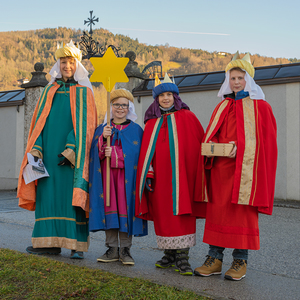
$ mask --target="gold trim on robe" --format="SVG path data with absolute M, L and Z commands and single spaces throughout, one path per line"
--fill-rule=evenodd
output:
M 245 149 L 243 157 L 240 186 L 239 193 L 239 197 L 238 204 L 249 205 L 253 182 L 253 175 L 256 147 L 256 127 L 254 107 L 254 101 L 248 97 L 241 100 L 243 104 L 244 122 L 245 144 Z

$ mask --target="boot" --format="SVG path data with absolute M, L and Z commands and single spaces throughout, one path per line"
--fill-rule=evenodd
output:
M 225 278 L 231 280 L 238 281 L 242 279 L 246 276 L 247 265 L 247 261 L 242 259 L 234 259 L 231 267 L 225 274 Z
M 119 259 L 119 248 L 117 247 L 109 247 L 108 249 L 101 257 L 97 258 L 97 261 L 102 262 L 109 262 L 118 261 Z
M 222 273 L 222 261 L 216 258 L 210 257 L 212 256 L 207 255 L 207 257 L 204 263 L 201 267 L 196 268 L 194 271 L 195 275 L 206 277 L 213 275 L 221 275 Z
M 133 265 L 135 264 L 134 260 L 131 255 L 130 252 L 130 251 L 129 247 L 124 247 L 120 249 L 120 259 L 124 265 Z
M 71 250 L 71 253 L 70 258 L 73 259 L 83 259 L 84 257 L 83 252 L 81 251 Z
M 175 266 L 175 262 L 176 250 L 174 250 L 168 249 L 164 251 L 164 255 L 161 260 L 157 261 L 155 264 L 156 267 L 162 268 L 166 268 Z
M 61 253 L 61 248 L 56 247 L 46 248 L 34 248 L 31 246 L 30 246 L 26 248 L 26 251 L 31 254 L 35 254 L 39 255 L 46 254 L 52 254 L 57 255 Z
M 177 270 L 180 274 L 181 275 L 193 275 L 193 271 L 188 261 L 189 257 L 188 255 L 189 253 L 189 248 L 184 248 L 186 249 L 180 249 L 176 250 L 175 270 L 176 272 Z

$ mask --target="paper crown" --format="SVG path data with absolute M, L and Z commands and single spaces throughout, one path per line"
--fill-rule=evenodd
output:
M 241 59 L 239 55 L 239 51 L 237 51 L 232 60 L 226 67 L 225 69 L 225 73 L 231 69 L 234 68 L 239 68 L 245 70 L 253 79 L 255 72 L 255 70 L 252 64 L 251 65 L 250 54 L 248 53 Z
M 161 83 L 161 82 L 157 75 L 155 77 L 154 87 L 152 91 L 152 94 L 154 99 L 159 95 L 165 92 L 173 92 L 179 95 L 179 90 L 175 82 L 170 79 L 167 73 L 165 73 L 165 75 L 163 83 Z
M 134 102 L 134 100 L 133 96 L 131 92 L 123 88 L 119 88 L 121 89 L 117 89 L 112 92 L 111 92 L 110 96 L 110 100 L 111 102 L 116 99 L 122 97 L 128 99 L 129 101 Z
M 59 46 L 59 43 L 57 43 L 57 49 L 55 53 L 55 56 L 56 60 L 63 57 L 70 57 L 70 56 L 75 58 L 79 61 L 83 60 L 82 59 L 82 52 L 81 52 L 79 44 L 78 45 L 78 49 L 74 44 L 72 40 L 67 44 L 65 44 L 62 42 Z

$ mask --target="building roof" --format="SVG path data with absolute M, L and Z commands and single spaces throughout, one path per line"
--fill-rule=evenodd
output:
M 22 105 L 24 104 L 25 96 L 25 90 L 23 89 L 17 89 L 19 90 L 1 91 L 0 92 L 0 107 L 3 106 L 17 106 Z
M 264 85 L 281 84 L 295 82 L 300 82 L 300 63 L 293 63 L 291 64 L 285 64 L 269 66 L 259 67 L 255 68 L 255 74 L 254 79 L 258 85 Z M 225 78 L 225 71 L 219 71 L 217 72 L 212 72 L 193 74 L 174 76 L 175 83 L 178 87 L 180 92 L 191 92 L 196 91 L 215 90 L 219 90 Z M 145 79 L 140 86 L 136 87 L 133 91 L 133 96 L 144 96 L 151 95 L 154 83 L 154 79 Z

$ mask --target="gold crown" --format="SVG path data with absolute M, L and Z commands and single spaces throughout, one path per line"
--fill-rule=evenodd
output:
M 111 102 L 116 99 L 122 97 L 126 98 L 133 103 L 134 101 L 134 100 L 133 96 L 131 92 L 123 88 L 119 88 L 121 89 L 117 89 L 112 92 L 111 91 L 110 98 L 110 102 Z
M 232 60 L 226 67 L 225 69 L 225 73 L 231 69 L 234 68 L 239 68 L 245 70 L 253 79 L 255 72 L 255 70 L 252 64 L 251 65 L 250 54 L 248 53 L 241 59 L 239 55 L 239 51 L 237 51 Z
M 163 82 L 164 83 L 174 83 L 175 85 L 174 78 L 173 81 L 171 80 L 166 71 L 165 76 Z M 157 73 L 155 77 L 154 87 L 155 87 L 161 84 L 161 82 L 157 75 Z
M 81 52 L 79 44 L 78 43 L 78 47 L 75 46 L 72 40 L 69 43 L 65 44 L 62 42 L 61 44 L 57 43 L 57 49 L 55 53 L 55 56 L 56 60 L 63 57 L 68 57 L 70 56 L 75 58 L 79 61 L 83 60 L 82 59 L 82 52 Z

